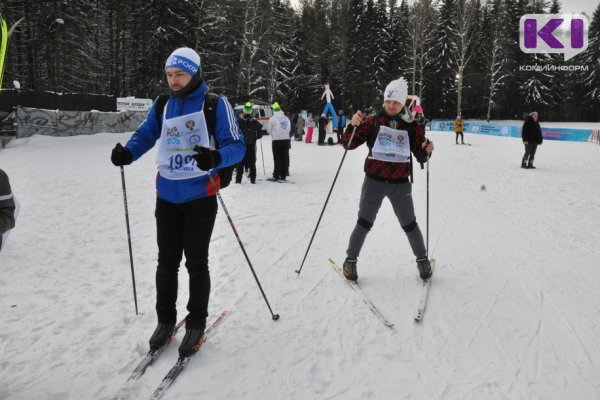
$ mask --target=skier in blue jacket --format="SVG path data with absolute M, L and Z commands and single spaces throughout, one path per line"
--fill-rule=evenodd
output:
M 173 332 L 177 317 L 176 305 L 178 285 L 178 269 L 184 253 L 189 277 L 189 300 L 187 304 L 186 334 L 179 348 L 180 357 L 190 356 L 204 335 L 211 284 L 208 266 L 209 245 L 217 211 L 217 201 L 215 196 L 221 185 L 219 169 L 236 164 L 243 158 L 245 151 L 244 139 L 231 106 L 225 97 L 218 96 L 214 127 L 208 126 L 204 105 L 208 87 L 201 77 L 200 56 L 191 48 L 179 48 L 170 55 L 165 64 L 165 73 L 171 93 L 164 108 L 157 105 L 160 101 L 155 101 L 145 120 L 135 132 L 124 147 L 119 142 L 112 151 L 111 160 L 115 166 L 128 165 L 142 156 L 158 142 L 156 161 L 158 168 L 156 183 L 157 195 L 155 215 L 157 225 L 158 265 L 156 271 L 157 300 L 156 305 L 158 324 L 150 340 L 150 351 L 159 349 L 166 344 Z M 157 115 L 157 109 L 163 108 L 162 115 Z

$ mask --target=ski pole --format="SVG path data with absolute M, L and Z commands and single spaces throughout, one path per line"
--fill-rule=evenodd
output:
M 262 137 L 261 135 L 260 146 L 261 150 L 261 154 L 263 169 L 263 173 L 265 177 L 266 175 L 266 173 L 264 161 L 264 156 L 262 142 Z
M 132 279 L 134 300 L 135 306 L 136 315 L 138 315 L 138 310 L 136 289 L 134 268 L 132 252 L 132 247 L 129 221 L 127 200 L 125 179 L 124 168 L 122 165 L 120 168 L 121 172 L 121 176 L 123 192 L 125 213 L 126 226 L 128 242 Z
M 430 159 L 428 156 L 427 160 L 426 175 L 426 251 L 427 259 L 429 259 L 429 165 Z
M 296 272 L 299 276 L 302 269 L 315 236 L 320 223 L 332 192 L 345 158 L 349 148 L 346 148 L 338 168 L 330 189 L 328 194 L 324 205 L 311 238 L 300 267 Z M 348 143 L 350 144 L 352 142 L 357 126 L 354 126 L 350 139 Z
M 276 321 L 280 318 L 279 314 L 274 314 L 268 301 L 264 291 L 243 245 L 236 228 L 223 200 L 212 176 L 209 171 L 208 175 L 211 183 L 216 192 L 216 195 L 225 213 L 230 225 L 239 244 L 241 248 L 245 258 L 249 266 L 256 281 L 272 317 L 272 319 Z

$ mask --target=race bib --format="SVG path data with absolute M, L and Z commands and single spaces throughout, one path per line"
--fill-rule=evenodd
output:
M 374 159 L 386 162 L 401 163 L 405 163 L 409 162 L 411 153 L 410 146 L 409 135 L 407 131 L 394 129 L 384 126 L 380 126 L 379 132 L 372 148 L 372 159 Z
M 165 107 L 160 141 L 156 159 L 159 169 L 160 175 L 165 178 L 174 180 L 187 179 L 207 174 L 207 172 L 201 170 L 197 167 L 196 162 L 192 156 L 196 153 L 192 150 L 196 145 L 209 148 L 210 146 L 210 140 L 205 119 L 203 110 L 198 112 L 168 119 L 166 117 L 166 111 L 167 107 Z

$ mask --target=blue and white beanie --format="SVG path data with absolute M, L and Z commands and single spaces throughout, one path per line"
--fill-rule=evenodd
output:
M 180 69 L 184 71 L 193 76 L 199 71 L 201 66 L 200 57 L 197 52 L 190 48 L 184 47 L 175 50 L 168 58 L 165 64 L 165 70 L 170 67 L 175 67 Z

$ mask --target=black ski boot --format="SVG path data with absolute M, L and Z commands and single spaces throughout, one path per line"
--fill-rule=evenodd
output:
M 358 278 L 357 271 L 357 259 L 353 259 L 347 258 L 346 259 L 343 264 L 343 273 L 346 279 L 352 281 L 356 282 Z
M 204 318 L 202 324 L 195 324 L 191 327 L 189 323 L 186 326 L 186 332 L 184 337 L 179 347 L 179 354 L 180 358 L 188 357 L 197 352 L 200 347 L 204 341 L 205 329 L 206 323 Z
M 156 328 L 149 341 L 150 351 L 155 351 L 167 344 L 173 334 L 174 330 L 175 324 L 162 323 L 158 323 Z
M 533 164 L 533 158 L 530 158 L 528 162 L 527 168 L 530 169 L 536 169 L 536 168 Z
M 432 272 L 430 263 L 427 257 L 417 258 L 417 267 L 419 271 L 420 277 L 421 279 L 425 280 L 431 277 L 432 276 Z
M 523 157 L 522 161 L 521 168 L 525 168 L 524 169 L 528 168 L 527 166 L 527 162 L 526 157 Z

